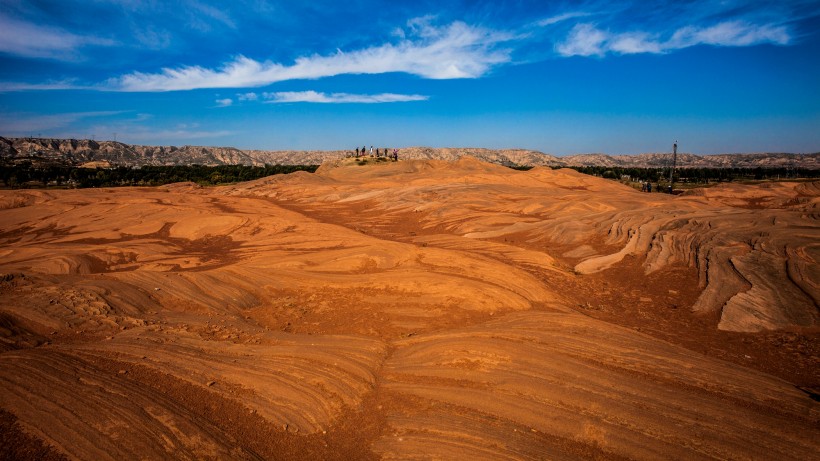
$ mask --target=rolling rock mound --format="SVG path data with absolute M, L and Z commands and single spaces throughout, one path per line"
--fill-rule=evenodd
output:
M 375 207 L 388 219 L 394 213 L 422 212 L 421 221 L 426 227 L 443 226 L 445 232 L 469 238 L 486 239 L 517 235 L 531 243 L 572 246 L 566 253 L 584 254 L 573 270 L 586 275 L 611 268 L 628 256 L 644 257 L 643 272 L 648 274 L 678 263 L 696 268 L 703 291 L 693 309 L 700 312 L 720 312 L 720 329 L 742 331 L 815 326 L 818 321 L 820 234 L 817 222 L 820 197 L 817 184 L 783 183 L 753 187 L 738 185 L 719 186 L 675 199 L 663 194 L 642 194 L 628 187 L 566 170 L 536 169 L 526 173 L 510 173 L 502 167 L 464 158 L 457 162 L 400 162 L 377 168 L 333 168 L 327 164 L 313 177 L 305 175 L 286 179 L 300 184 L 292 189 L 264 188 L 265 181 L 239 186 L 239 190 L 271 195 L 303 203 L 312 202 L 342 204 L 376 200 Z M 589 241 L 601 241 L 602 247 L 583 253 Z M 476 196 L 478 187 L 496 197 Z M 402 177 L 419 172 L 421 177 Z
M 454 162 L 427 160 L 359 164 L 343 159 L 323 165 L 316 174 L 299 172 L 216 189 L 181 183 L 165 187 L 51 191 L 0 191 L 0 426 L 4 435 L 3 458 L 97 459 L 449 459 L 466 456 L 472 459 L 811 459 L 819 450 L 820 406 L 808 396 L 819 386 L 817 342 L 818 183 L 714 188 L 679 197 L 641 193 L 612 182 L 565 171 L 540 168 L 522 172 L 464 157 Z M 800 348 L 768 345 L 769 333 L 745 334 L 737 346 L 723 345 L 728 330 L 749 332 L 785 328 Z M 745 356 L 775 354 L 779 378 Z M 802 375 L 789 375 L 786 361 L 797 363 Z M 706 350 L 685 347 L 691 334 Z M 661 306 L 673 293 L 678 309 Z M 726 361 L 707 351 L 727 350 Z M 626 327 L 632 320 L 655 329 Z

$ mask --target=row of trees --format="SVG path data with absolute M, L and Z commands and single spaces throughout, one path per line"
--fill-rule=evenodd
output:
M 725 182 L 741 180 L 791 179 L 796 178 L 820 178 L 820 170 L 814 170 L 803 168 L 777 167 L 757 167 L 755 168 L 679 168 L 675 170 L 674 181 L 678 183 L 696 183 L 700 184 L 714 182 Z M 630 168 L 595 166 L 570 167 L 582 173 L 612 179 L 621 179 L 627 177 L 633 181 L 654 183 L 668 181 L 671 168 Z
M 276 174 L 284 174 L 300 171 L 315 172 L 318 165 L 267 165 L 261 167 L 238 165 L 205 166 L 199 165 L 175 166 L 144 166 L 140 168 L 123 167 L 90 169 L 65 166 L 35 166 L 31 164 L 20 164 L 11 166 L 0 166 L 0 177 L 5 187 L 39 187 L 52 186 L 75 187 L 154 186 L 172 183 L 189 181 L 204 185 L 214 185 L 248 181 Z
M 76 187 L 153 186 L 188 181 L 204 185 L 214 185 L 248 181 L 276 174 L 284 174 L 300 171 L 315 172 L 318 165 L 267 165 L 261 167 L 238 165 L 205 166 L 199 165 L 175 166 L 144 166 L 140 168 L 123 167 L 90 169 L 65 166 L 37 166 L 29 163 L 0 167 L 0 178 L 4 187 L 42 187 L 51 186 Z M 675 183 L 696 183 L 725 182 L 739 180 L 753 180 L 807 178 L 820 178 L 820 171 L 801 168 L 773 167 L 769 168 L 757 167 L 752 169 L 744 168 L 683 168 L 675 170 Z M 612 179 L 628 178 L 632 181 L 657 183 L 668 181 L 670 168 L 630 168 L 595 166 L 571 167 L 582 173 Z M 529 167 L 510 166 L 516 169 L 529 169 Z

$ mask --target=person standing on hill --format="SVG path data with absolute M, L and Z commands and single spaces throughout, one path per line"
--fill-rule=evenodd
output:
M 370 156 L 372 157 L 374 153 L 373 151 L 373 147 L 371 144 L 370 149 Z
M 360 148 L 356 147 L 356 156 L 354 157 L 358 158 L 359 156 L 359 149 Z

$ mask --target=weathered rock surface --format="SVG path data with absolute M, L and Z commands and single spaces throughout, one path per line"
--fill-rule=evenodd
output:
M 524 172 L 463 157 L 458 162 L 406 161 L 356 165 L 353 159 L 324 164 L 316 174 L 300 172 L 214 189 L 182 183 L 158 188 L 0 191 L 0 430 L 38 441 L 56 458 L 91 459 L 596 459 L 812 459 L 820 449 L 820 407 L 815 399 L 820 383 L 817 326 L 820 187 L 815 183 L 781 183 L 754 187 L 722 186 L 682 196 L 641 193 L 616 183 L 564 170 L 537 168 Z

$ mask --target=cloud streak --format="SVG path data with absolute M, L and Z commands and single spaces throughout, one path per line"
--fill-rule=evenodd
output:
M 62 113 L 47 115 L 9 114 L 4 114 L 0 115 L 0 125 L 4 131 L 3 135 L 21 135 L 26 136 L 38 132 L 49 131 L 68 127 L 79 121 L 92 118 L 104 118 L 122 114 L 127 111 L 95 111 L 91 112 L 82 112 Z
M 499 44 L 512 39 L 509 35 L 469 25 L 462 22 L 454 22 L 447 26 L 436 27 L 426 23 L 421 25 L 413 23 L 412 38 L 345 53 L 340 50 L 329 56 L 314 55 L 298 58 L 291 66 L 268 61 L 262 62 L 241 55 L 217 69 L 189 66 L 163 69 L 160 73 L 148 73 L 134 72 L 108 81 L 104 86 L 108 90 L 134 92 L 152 92 L 215 88 L 236 88 L 259 87 L 282 81 L 300 79 L 314 79 L 346 74 L 377 74 L 400 72 L 431 79 L 479 78 L 489 72 L 493 67 L 510 61 L 510 51 L 496 48 Z
M 24 11 L 0 13 L 0 52 L 25 57 L 73 61 L 94 50 L 102 56 L 112 55 L 99 47 L 128 47 L 129 53 L 116 53 L 116 59 L 104 61 L 119 69 L 100 78 L 89 67 L 83 77 L 71 76 L 78 66 L 49 75 L 55 80 L 29 83 L 0 81 L 0 91 L 81 90 L 126 92 L 160 92 L 205 89 L 237 89 L 231 105 L 249 101 L 239 91 L 245 88 L 260 88 L 283 81 L 319 79 L 342 75 L 368 75 L 402 73 L 426 79 L 457 79 L 482 78 L 503 65 L 541 61 L 550 57 L 601 57 L 644 53 L 662 54 L 700 45 L 730 47 L 742 47 L 763 44 L 790 45 L 799 39 L 797 21 L 806 15 L 812 2 L 797 0 L 758 7 L 756 1 L 738 0 L 711 2 L 707 0 L 642 2 L 631 0 L 615 4 L 601 0 L 588 0 L 562 8 L 548 7 L 540 11 L 535 22 L 517 23 L 513 20 L 485 21 L 493 26 L 478 26 L 459 21 L 437 24 L 437 15 L 412 18 L 381 42 L 369 42 L 365 33 L 358 48 L 320 53 L 303 52 L 274 60 L 254 59 L 252 55 L 272 52 L 268 48 L 245 42 L 241 46 L 221 48 L 203 41 L 200 48 L 226 54 L 209 66 L 176 64 L 181 54 L 196 62 L 201 58 L 168 49 L 185 46 L 185 35 L 166 22 L 140 24 L 139 32 L 124 36 L 110 28 L 80 28 L 71 31 L 61 28 L 65 24 L 32 16 L 22 21 Z M 190 17 L 205 25 L 195 33 L 196 40 L 215 40 L 217 28 L 231 36 L 247 26 L 247 16 L 237 9 L 225 8 L 224 12 L 205 0 L 189 0 L 181 11 L 161 4 L 116 0 L 122 7 L 121 15 L 135 14 L 132 21 L 171 12 L 179 23 Z M 133 62 L 121 68 L 137 47 L 166 65 L 139 71 Z M 314 42 L 316 47 L 326 47 L 329 41 L 344 42 L 331 32 Z M 118 43 L 102 36 L 118 37 Z M 228 105 L 225 99 L 217 104 Z
M 579 17 L 584 17 L 592 15 L 586 12 L 567 12 L 539 20 L 535 24 L 541 27 L 545 27 Z
M 0 52 L 31 58 L 45 58 L 69 61 L 78 59 L 77 50 L 82 47 L 90 45 L 103 46 L 111 46 L 115 44 L 113 40 L 96 37 L 79 35 L 58 28 L 42 26 L 35 24 L 18 20 L 0 15 Z
M 139 142 L 148 141 L 154 143 L 159 139 L 176 140 L 173 142 L 202 139 L 217 138 L 228 136 L 235 134 L 236 132 L 229 130 L 216 130 L 212 131 L 202 130 L 191 130 L 180 128 L 181 129 L 158 130 L 146 129 L 124 132 L 120 137 L 127 142 L 141 141 Z
M 332 93 L 331 94 L 313 91 L 303 91 L 301 92 L 285 92 L 263 93 L 263 97 L 270 103 L 294 103 L 298 102 L 319 103 L 365 103 L 365 104 L 422 101 L 429 99 L 428 96 L 418 95 L 407 95 L 387 93 L 368 95 L 364 94 Z
M 657 54 L 669 52 L 699 45 L 706 45 L 732 47 L 749 46 L 767 43 L 779 45 L 787 45 L 792 41 L 787 27 L 778 25 L 757 25 L 742 21 L 725 21 L 709 27 L 686 26 L 678 29 L 668 39 L 662 39 L 660 35 L 641 31 L 635 32 L 614 33 L 600 29 L 591 23 L 576 24 L 564 40 L 556 45 L 555 49 L 558 54 L 565 57 L 576 56 L 604 56 L 609 53 L 624 54 L 652 53 Z
M 81 89 L 95 90 L 100 89 L 96 87 L 79 85 L 73 80 L 69 80 L 67 81 L 58 81 L 42 83 L 8 82 L 0 82 L 0 92 L 34 91 L 63 90 L 83 90 Z

